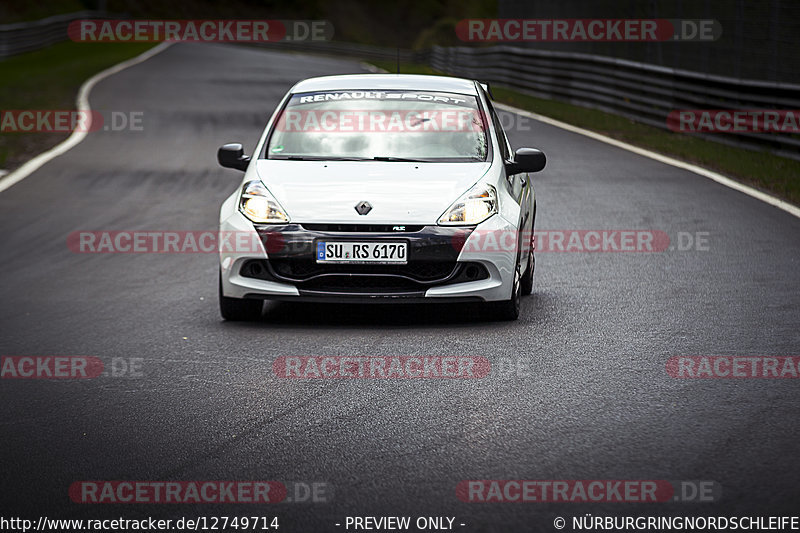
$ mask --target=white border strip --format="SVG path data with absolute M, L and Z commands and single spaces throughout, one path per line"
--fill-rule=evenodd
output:
M 588 130 L 535 113 L 530 112 L 497 102 L 492 103 L 497 108 L 536 120 L 566 130 L 583 135 L 657 161 L 680 168 L 710 179 L 725 186 L 738 191 L 783 210 L 800 219 L 800 208 L 778 198 L 743 184 L 716 172 L 670 157 L 620 141 L 598 133 Z
M 85 123 L 87 127 L 82 131 L 74 130 L 68 138 L 49 150 L 38 155 L 10 173 L 0 179 L 0 192 L 4 191 L 25 178 L 49 161 L 66 152 L 78 144 L 86 137 L 91 122 L 91 110 L 88 100 L 91 89 L 100 81 L 127 68 L 143 62 L 166 49 L 173 43 L 169 42 L 163 42 L 157 46 L 131 59 L 124 61 L 96 74 L 81 85 L 76 101 L 77 110 L 87 113 L 88 119 Z

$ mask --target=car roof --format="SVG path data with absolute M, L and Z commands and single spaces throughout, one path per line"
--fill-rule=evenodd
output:
M 357 74 L 355 75 L 339 75 L 310 78 L 297 83 L 292 89 L 291 93 L 313 92 L 331 90 L 388 90 L 392 89 L 405 90 L 422 90 L 446 92 L 476 96 L 475 82 L 467 79 L 442 76 L 402 74 Z

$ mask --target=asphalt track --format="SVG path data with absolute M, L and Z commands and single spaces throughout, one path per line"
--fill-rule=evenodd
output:
M 667 232 L 676 244 L 678 232 L 708 232 L 708 249 L 654 253 L 539 253 L 534 295 L 525 299 L 519 322 L 493 322 L 470 306 L 396 307 L 270 303 L 260 323 L 224 323 L 218 315 L 215 254 L 75 254 L 66 247 L 67 235 L 78 230 L 214 230 L 220 202 L 237 186 L 241 174 L 216 166 L 216 147 L 239 139 L 251 151 L 269 114 L 291 84 L 309 76 L 364 71 L 356 61 L 229 46 L 181 44 L 97 84 L 89 99 L 94 110 L 143 111 L 143 131 L 97 132 L 0 195 L 0 354 L 5 355 L 94 355 L 104 360 L 141 358 L 142 377 L 77 380 L 0 380 L 0 508 L 3 516 L 66 518 L 225 515 L 278 515 L 283 531 L 341 531 L 345 516 L 454 516 L 462 531 L 553 531 L 553 518 L 580 515 L 777 515 L 798 511 L 799 380 L 679 380 L 665 373 L 667 358 L 690 355 L 800 355 L 800 219 L 696 175 L 545 124 L 523 120 L 509 132 L 513 146 L 537 146 L 548 154 L 548 168 L 536 177 L 537 229 L 652 229 Z M 83 505 L 71 503 L 66 489 L 78 480 L 273 480 L 329 483 L 331 497 L 324 503 L 283 503 L 272 506 L 222 505 Z M 457 482 L 471 479 L 587 480 L 592 479 L 715 480 L 722 488 L 722 498 L 712 503 L 463 503 L 455 496 Z M 272 360 L 285 355 L 466 355 L 486 356 L 494 367 L 488 378 L 468 380 L 286 380 L 273 375 Z

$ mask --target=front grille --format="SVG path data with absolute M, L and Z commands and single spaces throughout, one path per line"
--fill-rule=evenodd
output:
M 456 266 L 456 262 L 444 261 L 413 261 L 403 265 L 396 265 L 386 264 L 382 265 L 368 264 L 317 264 L 316 260 L 306 259 L 290 259 L 273 259 L 269 262 L 276 276 L 292 281 L 304 281 L 314 277 L 331 274 L 364 275 L 378 274 L 407 277 L 420 282 L 429 282 L 446 279 L 451 274 Z

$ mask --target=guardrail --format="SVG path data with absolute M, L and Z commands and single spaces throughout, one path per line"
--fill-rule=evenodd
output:
M 681 109 L 771 109 L 800 110 L 800 85 L 743 80 L 674 69 L 619 59 L 571 52 L 549 51 L 503 45 L 487 47 L 432 47 L 428 62 L 434 69 L 451 74 L 506 86 L 538 97 L 560 100 L 620 115 L 636 121 L 668 130 L 667 117 L 671 111 Z M 800 139 L 797 134 L 774 132 L 756 133 L 738 132 L 708 134 L 686 133 L 719 142 L 749 149 L 765 150 L 800 161 Z
M 46 47 L 68 39 L 68 30 L 69 23 L 75 20 L 86 18 L 108 18 L 109 14 L 99 11 L 83 11 L 54 16 L 34 21 L 0 25 L 0 59 Z
M 267 43 L 262 46 L 269 48 L 355 57 L 366 60 L 400 61 L 430 64 L 432 68 L 450 74 L 506 86 L 535 96 L 563 101 L 620 115 L 635 121 L 668 130 L 667 117 L 671 111 L 681 109 L 800 109 L 800 85 L 737 79 L 582 53 L 541 50 L 505 45 L 481 47 L 437 47 L 421 52 L 339 42 L 308 42 Z M 0 58 L 38 49 L 67 39 L 67 27 L 71 21 L 83 18 L 109 18 L 107 12 L 83 11 L 24 23 L 0 25 Z M 800 135 L 775 132 L 756 133 L 739 132 L 706 134 L 685 133 L 743 148 L 770 152 L 800 161 Z

